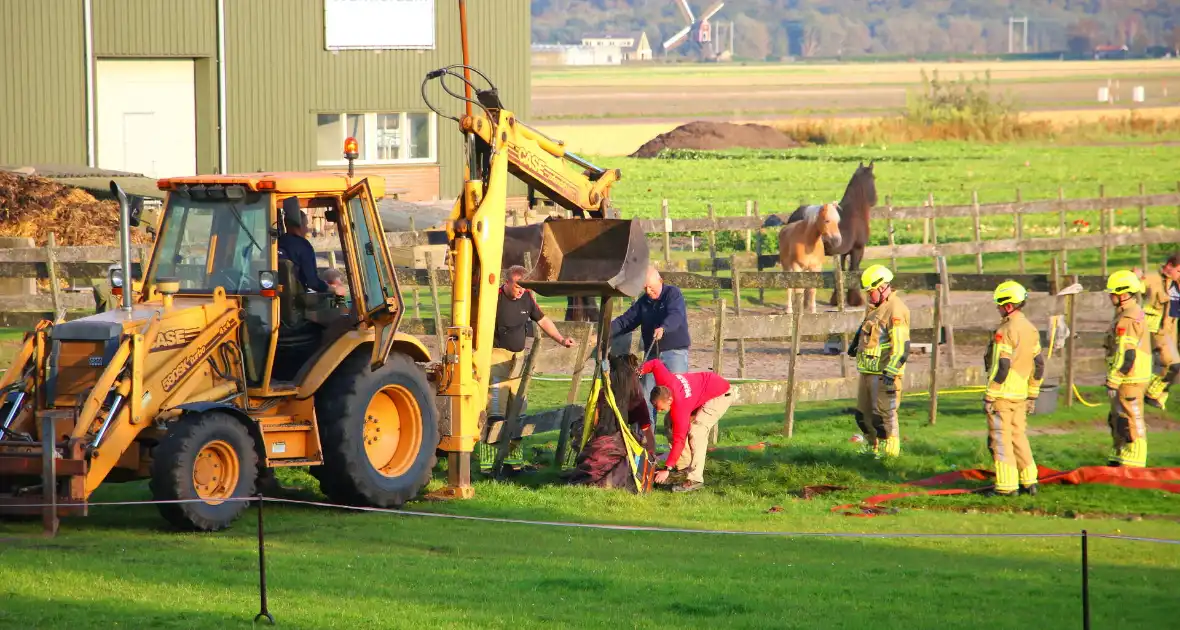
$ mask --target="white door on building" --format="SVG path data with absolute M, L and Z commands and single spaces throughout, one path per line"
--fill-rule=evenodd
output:
M 195 77 L 193 60 L 102 59 L 96 62 L 96 121 L 98 166 L 102 168 L 139 173 L 149 177 L 196 175 Z

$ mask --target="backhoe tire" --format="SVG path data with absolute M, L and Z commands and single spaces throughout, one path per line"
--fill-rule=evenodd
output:
M 416 496 L 430 480 L 437 459 L 436 450 L 439 441 L 438 418 L 434 393 L 423 370 L 404 354 L 391 354 L 384 366 L 375 372 L 369 370 L 370 355 L 365 345 L 342 362 L 315 395 L 317 421 L 320 429 L 324 464 L 310 469 L 320 483 L 321 491 L 334 502 L 351 505 L 397 508 Z
M 228 527 L 249 504 L 245 501 L 225 500 L 254 497 L 258 472 L 258 457 L 253 438 L 245 426 L 235 417 L 222 411 L 208 411 L 200 414 L 185 414 L 170 425 L 167 433 L 154 449 L 149 487 L 155 500 L 183 500 L 206 499 L 202 502 L 162 504 L 158 506 L 162 516 L 177 528 L 202 531 L 216 531 Z

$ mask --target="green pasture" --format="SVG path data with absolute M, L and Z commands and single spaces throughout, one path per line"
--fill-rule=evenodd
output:
M 1066 198 L 1094 198 L 1104 184 L 1106 196 L 1138 195 L 1141 182 L 1147 194 L 1177 192 L 1180 182 L 1174 165 L 1180 160 L 1180 146 L 1134 143 L 1112 146 L 1064 146 L 1029 144 L 981 144 L 961 142 L 928 142 L 854 147 L 818 146 L 782 151 L 683 152 L 668 159 L 600 158 L 600 165 L 622 169 L 623 178 L 612 190 L 612 201 L 627 217 L 658 218 L 662 200 L 667 198 L 672 218 L 705 217 L 710 203 L 718 216 L 743 215 L 748 200 L 757 201 L 761 215 L 793 211 L 799 204 L 838 201 L 859 162 L 874 160 L 879 205 L 916 206 L 925 204 L 931 194 L 936 204 L 971 204 L 973 190 L 982 204 L 1014 201 L 1018 190 L 1023 200 L 1057 199 L 1060 189 Z M 1023 226 L 1026 238 L 1059 236 L 1059 217 L 1055 214 L 1026 215 Z M 939 242 L 970 240 L 971 219 L 944 219 L 937 222 Z M 1014 224 L 1012 217 L 984 217 L 981 238 L 1011 238 Z M 922 221 L 896 221 L 894 238 L 898 244 L 923 242 Z M 1067 215 L 1068 233 L 1096 233 L 1099 229 L 1098 212 Z M 1180 227 L 1180 212 L 1175 207 L 1148 209 L 1148 226 Z M 1115 215 L 1115 233 L 1138 227 L 1137 209 L 1118 208 Z M 874 221 L 873 245 L 888 244 L 883 221 Z M 1076 219 L 1086 219 L 1090 226 L 1074 225 Z
M 807 538 L 609 531 L 359 513 L 272 504 L 266 508 L 269 603 L 282 628 L 446 628 L 595 627 L 990 628 L 1075 628 L 1080 624 L 1079 539 Z M 794 439 L 781 436 L 782 409 L 776 405 L 733 408 L 722 421 L 719 448 L 710 456 L 706 489 L 690 495 L 650 494 L 568 487 L 547 469 L 501 481 L 480 480 L 473 500 L 447 503 L 414 502 L 407 509 L 446 514 L 516 519 L 769 532 L 1012 534 L 1097 533 L 1180 539 L 1180 495 L 1097 486 L 1045 487 L 1037 498 L 990 499 L 977 496 L 912 499 L 898 502 L 898 513 L 865 520 L 832 513 L 831 507 L 902 487 L 898 484 L 952 469 L 985 466 L 988 462 L 977 395 L 943 395 L 937 427 L 924 426 L 925 396 L 907 398 L 902 408 L 903 456 L 885 464 L 858 454 L 849 439 L 855 430 L 845 402 L 801 405 Z M 254 509 L 225 533 L 172 533 L 152 507 L 99 507 L 86 519 L 67 519 L 57 539 L 42 539 L 36 522 L 0 522 L 0 628 L 247 628 L 258 606 Z M 1162 628 L 1176 615 L 1173 586 L 1180 577 L 1180 553 L 1174 545 L 1092 539 L 1090 553 L 1094 628 Z M 1034 450 L 1040 464 L 1061 469 L 1104 461 L 1109 443 L 1101 408 L 1078 408 L 1032 419 Z M 1179 416 L 1150 415 L 1152 465 L 1180 466 Z M 320 498 L 314 479 L 297 469 L 280 471 L 289 498 Z M 148 498 L 145 483 L 100 488 L 94 500 Z M 532 407 L 556 404 L 566 384 L 543 381 L 534 390 Z M 533 437 L 525 450 L 546 462 L 556 436 Z M 818 483 L 845 487 L 834 493 L 804 500 L 801 489 Z M 760 451 L 745 448 L 759 441 L 769 445 Z M 442 484 L 441 466 L 431 487 Z

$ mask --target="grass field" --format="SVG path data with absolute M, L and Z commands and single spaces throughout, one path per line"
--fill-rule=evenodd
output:
M 347 513 L 300 507 L 267 507 L 270 606 L 284 628 L 389 627 L 637 627 L 962 628 L 1077 627 L 1080 613 L 1078 539 L 804 539 L 603 531 Z M 546 471 L 503 482 L 480 481 L 475 500 L 457 503 L 414 503 L 412 509 L 475 516 L 774 532 L 893 533 L 1097 533 L 1180 538 L 1178 495 L 1093 486 L 1046 487 L 1036 499 L 930 498 L 902 502 L 900 513 L 867 521 L 833 514 L 829 508 L 944 470 L 987 464 L 977 395 L 944 396 L 938 427 L 924 427 L 924 397 L 907 398 L 902 410 L 903 457 L 885 464 L 857 455 L 848 438 L 855 429 L 843 403 L 801 406 L 795 439 L 782 438 L 779 406 L 737 407 L 727 415 L 708 472 L 709 489 L 692 495 L 655 494 L 639 497 L 624 492 L 565 487 Z M 89 519 L 68 521 L 56 540 L 38 539 L 36 524 L 0 523 L 1 627 L 119 627 L 197 628 L 246 627 L 258 606 L 253 511 L 227 532 L 208 535 L 170 534 L 152 508 L 97 508 Z M 1180 555 L 1173 546 L 1095 539 L 1091 544 L 1094 627 L 1167 627 L 1177 610 L 1171 587 L 1180 576 Z M 1033 440 L 1039 463 L 1061 469 L 1103 460 L 1110 439 L 1100 427 L 1102 409 L 1081 409 L 1033 419 Z M 1180 465 L 1180 434 L 1176 414 L 1150 417 L 1153 465 Z M 315 482 L 304 473 L 283 471 L 292 497 L 315 497 Z M 96 499 L 147 498 L 143 483 L 101 489 Z M 563 385 L 544 382 L 532 397 L 535 405 L 556 404 Z M 849 489 L 806 501 L 799 496 L 802 486 L 827 483 Z M 554 434 L 533 437 L 531 445 L 549 452 Z M 749 451 L 745 444 L 769 442 L 764 451 Z
M 1120 103 L 1130 103 L 1132 86 L 1143 86 L 1147 97 L 1142 106 L 1155 107 L 1180 104 L 1180 62 L 1173 60 L 1145 60 L 1124 62 L 1015 62 L 921 63 L 650 65 L 555 69 L 533 68 L 532 120 L 545 121 L 712 118 L 781 118 L 786 116 L 879 115 L 904 107 L 906 90 L 919 85 L 921 71 L 938 72 L 945 80 L 991 73 L 993 90 L 1010 92 L 1027 110 L 1057 109 L 1096 105 L 1097 88 L 1109 86 Z

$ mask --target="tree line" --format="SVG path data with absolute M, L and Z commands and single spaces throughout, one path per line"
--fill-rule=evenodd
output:
M 876 55 L 1002 54 L 1009 52 L 1009 17 L 1028 18 L 1028 51 L 1024 51 L 1020 23 L 1014 28 L 1015 52 L 1060 52 L 1082 57 L 1091 55 L 1097 45 L 1127 46 L 1131 56 L 1180 52 L 1180 2 L 1172 0 L 921 0 L 728 0 L 713 21 L 733 23 L 734 57 L 752 60 L 776 60 L 792 57 L 854 57 Z M 657 57 L 662 54 L 661 43 L 687 25 L 674 0 L 532 0 L 532 38 L 534 43 L 578 44 L 584 34 L 645 32 Z M 715 0 L 688 0 L 697 15 Z M 684 46 L 669 53 L 670 57 L 692 54 L 692 48 Z

